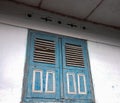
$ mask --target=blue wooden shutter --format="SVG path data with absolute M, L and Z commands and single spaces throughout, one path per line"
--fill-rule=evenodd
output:
M 29 32 L 28 41 L 26 65 L 25 77 L 27 81 L 27 83 L 25 83 L 25 94 L 24 103 L 35 103 L 44 102 L 42 103 L 49 102 L 53 103 L 51 102 L 76 103 L 94 103 L 94 99 L 92 89 L 91 81 L 91 77 L 88 63 L 89 65 L 87 50 L 87 46 L 86 41 L 78 39 L 68 37 L 53 35 L 35 31 L 30 30 Z
M 58 81 L 59 81 L 59 64 L 58 66 L 59 60 L 59 49 L 58 40 L 57 36 L 51 35 L 46 35 L 48 34 L 32 31 L 34 32 L 30 31 L 29 36 L 30 34 L 30 40 L 29 38 L 30 44 L 29 48 L 30 47 L 28 51 L 31 53 L 29 53 L 30 59 L 29 58 L 28 76 L 28 84 L 27 97 L 31 99 L 31 101 L 35 101 L 37 100 L 41 101 L 43 99 L 58 99 L 60 98 L 60 94 L 59 89 L 60 89 L 59 85 L 60 85 Z
M 67 99 L 75 100 L 79 100 L 83 103 L 89 103 L 85 101 L 89 101 L 92 100 L 92 96 L 90 80 L 90 73 L 88 65 L 87 48 L 86 41 L 72 38 L 64 37 L 63 36 L 62 43 L 63 60 L 63 71 L 64 93 L 64 98 Z

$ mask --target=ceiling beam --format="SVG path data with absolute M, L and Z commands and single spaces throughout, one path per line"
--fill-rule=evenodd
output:
M 85 19 L 83 19 L 73 16 L 61 13 L 50 10 L 41 8 L 42 7 L 32 5 L 24 3 L 25 2 L 21 2 L 14 0 L 7 0 L 17 4 L 19 4 L 30 7 L 41 10 L 55 14 L 66 17 L 78 20 L 92 23 L 105 26 L 108 27 L 110 27 L 120 30 L 120 27 L 114 25 L 110 25 L 97 22 Z M 100 5 L 104 0 L 101 0 L 95 8 L 91 11 L 92 13 L 88 15 L 91 15 Z M 43 0 L 38 4 L 41 6 L 41 5 L 43 1 Z

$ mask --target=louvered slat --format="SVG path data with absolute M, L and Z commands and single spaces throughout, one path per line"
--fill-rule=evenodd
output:
M 65 46 L 66 52 L 66 64 L 67 66 L 71 66 L 84 67 L 84 61 L 82 47 L 80 46 L 70 44 L 66 44 Z
M 36 62 L 42 62 L 46 63 L 55 64 L 55 45 L 54 41 L 45 40 L 37 38 L 36 37 L 34 44 L 34 55 L 33 55 L 35 63 Z

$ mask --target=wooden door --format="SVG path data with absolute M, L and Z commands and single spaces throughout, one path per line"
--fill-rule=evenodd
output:
M 91 82 L 90 75 L 89 71 L 90 72 L 88 64 L 88 63 L 87 46 L 86 41 L 78 39 L 71 38 L 65 37 L 63 37 L 62 40 L 62 46 L 63 62 L 63 74 L 64 94 L 64 98 L 76 101 L 79 100 L 83 102 L 81 103 L 88 103 L 87 101 L 92 99 L 91 85 L 90 80 Z
M 58 40 L 57 36 L 52 35 L 48 35 L 44 33 L 30 32 L 30 41 L 29 54 L 30 60 L 28 72 L 28 84 L 27 97 L 35 99 L 59 99 L 60 97 L 60 84 L 59 79 L 60 75 L 59 70 L 59 49 Z

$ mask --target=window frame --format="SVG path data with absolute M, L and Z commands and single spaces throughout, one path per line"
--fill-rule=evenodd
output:
M 30 65 L 29 59 L 31 62 L 32 58 L 30 56 L 29 48 L 34 45 L 32 44 L 31 43 L 32 39 L 30 34 L 32 33 L 36 35 L 40 33 L 44 35 L 44 34 L 47 35 L 45 34 L 52 36 L 50 35 L 55 36 L 60 39 L 58 39 L 58 43 L 62 48 L 62 44 L 60 43 L 62 40 L 62 38 L 69 38 L 69 40 L 70 42 L 75 39 L 76 40 L 81 40 L 86 42 L 85 46 L 83 42 L 81 42 L 82 46 L 83 44 L 84 46 L 83 51 L 84 52 L 88 55 L 84 55 L 86 61 L 85 64 L 86 68 L 89 68 L 88 70 L 90 79 L 90 84 L 89 84 L 91 89 L 92 95 L 91 99 L 89 98 L 88 98 L 89 100 L 87 100 L 84 102 L 82 99 L 81 102 L 83 101 L 83 103 L 87 103 L 87 101 L 91 100 L 89 101 L 92 101 L 89 103 L 94 103 L 95 99 L 94 98 L 94 92 L 92 82 L 92 77 L 90 69 L 89 58 L 88 53 L 87 47 L 87 43 L 86 40 L 84 40 L 76 38 L 64 36 L 59 35 L 55 34 L 54 34 L 43 32 L 31 30 L 29 30 L 27 41 L 27 45 L 26 60 L 24 72 L 23 88 L 22 101 L 24 101 L 26 103 L 30 103 L 30 101 L 36 101 L 33 99 L 31 99 L 31 95 L 28 93 L 27 92 L 28 85 L 29 83 L 30 85 L 28 76 L 29 72 L 29 69 L 27 68 L 32 68 Z M 58 61 L 57 64 L 58 62 L 66 68 L 68 67 L 65 65 L 65 61 L 64 60 L 66 60 L 65 55 L 61 56 L 62 53 L 56 55 L 59 55 L 59 59 L 63 59 L 63 61 L 64 62 Z M 61 84 L 63 83 L 63 79 L 60 75 L 59 79 L 60 77 L 60 82 L 62 82 Z M 61 99 L 63 96 L 63 91 L 60 90 L 61 94 Z M 62 101 L 61 100 L 59 97 L 57 101 L 56 99 L 56 103 L 58 101 Z M 47 64 L 42 64 L 41 62 L 41 66 L 45 66 Z M 58 51 L 62 51 L 60 47 Z M 62 73 L 64 72 L 60 70 L 60 73 Z M 53 66 L 54 65 L 51 65 L 51 69 Z M 62 67 L 58 67 L 61 69 L 62 69 Z M 61 89 L 63 88 L 61 85 Z M 50 100 L 48 99 L 50 102 L 51 100 L 50 98 Z M 73 67 L 70 68 L 73 69 Z M 43 102 L 45 101 L 43 100 L 42 100 Z M 84 50 L 85 49 L 86 47 L 86 50 Z M 63 47 L 62 49 L 64 49 Z M 83 94 L 85 94 L 84 92 Z M 67 101 L 66 99 L 65 101 Z M 44 36 L 43 37 L 44 39 Z

